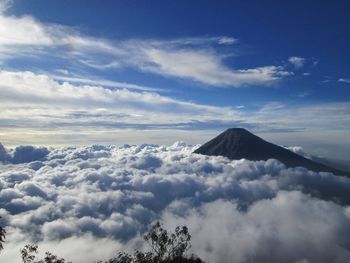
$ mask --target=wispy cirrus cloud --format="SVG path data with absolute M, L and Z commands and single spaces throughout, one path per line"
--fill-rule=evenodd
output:
M 275 65 L 265 65 L 248 68 L 233 68 L 225 64 L 226 55 L 220 52 L 219 46 L 236 44 L 237 40 L 229 36 L 208 37 L 193 37 L 162 40 L 156 39 L 142 39 L 120 40 L 104 39 L 83 35 L 76 29 L 60 25 L 43 23 L 30 16 L 23 16 L 19 17 L 8 15 L 3 11 L 0 15 L 0 49 L 2 54 L 0 58 L 3 62 L 27 56 L 33 56 L 45 54 L 52 56 L 59 60 L 65 59 L 67 63 L 100 70 L 113 70 L 121 68 L 128 68 L 139 72 L 189 80 L 211 86 L 222 87 L 236 87 L 256 85 L 269 85 L 290 74 L 290 72 L 285 71 L 283 66 Z M 47 56 L 38 56 L 37 59 L 43 60 Z
M 288 60 L 296 69 L 302 68 L 306 62 L 306 59 L 301 57 L 293 56 L 291 57 L 289 57 Z
M 69 82 L 71 83 L 91 85 L 115 88 L 124 88 L 130 90 L 151 91 L 149 92 L 166 91 L 163 89 L 161 89 L 147 86 L 134 84 L 123 82 L 114 81 L 105 79 L 91 79 L 77 76 L 53 75 L 49 75 L 52 79 L 56 80 Z
M 350 85 L 350 79 L 345 78 L 341 78 L 337 80 L 339 81 L 337 82 L 349 83 Z
M 314 128 L 323 129 L 321 128 L 345 130 L 350 124 L 350 102 L 330 102 L 316 103 L 300 105 L 286 104 L 279 102 L 269 102 L 260 109 L 253 118 L 254 119 L 262 123 L 266 122 L 267 124 L 271 119 L 277 126 L 308 128 L 316 129 Z M 333 117 L 337 115 L 337 119 Z
M 146 57 L 142 57 L 138 62 L 139 67 L 144 70 L 156 73 L 162 75 L 166 75 L 183 78 L 192 79 L 192 80 L 214 86 L 235 86 L 260 85 L 258 84 L 266 85 L 270 84 L 289 74 L 279 66 L 266 66 L 250 69 L 244 69 L 236 70 L 226 67 L 222 62 L 222 58 L 218 57 L 216 53 L 201 50 L 200 51 L 175 49 L 168 50 L 152 48 L 145 51 Z
M 1 0 L 0 3 L 0 13 L 3 13 L 12 5 L 13 1 L 11 0 Z
M 118 86 L 122 89 L 112 89 L 102 86 L 103 82 L 98 85 L 94 81 L 81 79 L 67 79 L 61 78 L 62 83 L 47 75 L 28 72 L 0 71 L 1 109 L 0 117 L 3 122 L 15 123 L 19 119 L 25 127 L 30 121 L 32 126 L 39 126 L 44 123 L 48 125 L 56 122 L 62 125 L 101 126 L 129 127 L 157 125 L 167 127 L 189 123 L 203 123 L 218 119 L 229 122 L 239 119 L 239 112 L 229 107 L 219 107 L 178 100 L 149 91 L 145 91 L 145 87 L 131 86 L 131 84 L 107 82 L 107 86 Z M 140 89 L 143 91 L 132 91 L 132 89 Z M 75 81 L 81 84 L 74 84 Z

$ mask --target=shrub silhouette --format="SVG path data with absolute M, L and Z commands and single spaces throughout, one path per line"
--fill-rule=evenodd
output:
M 3 248 L 3 245 L 5 241 L 6 230 L 1 226 L 0 227 L 0 253 Z M 1 220 L 1 216 L 0 218 Z
M 190 242 L 191 236 L 186 226 L 181 227 L 177 226 L 174 233 L 168 233 L 158 221 L 144 237 L 144 239 L 152 250 L 148 252 L 143 252 L 136 250 L 133 255 L 123 252 L 119 252 L 117 256 L 106 261 L 98 261 L 95 263 L 204 263 L 201 259 L 192 254 L 189 258 L 184 255 L 191 246 Z M 38 252 L 38 245 L 26 245 L 21 251 L 22 263 L 71 263 L 50 253 L 46 251 L 44 259 L 37 259 L 36 256 Z M 5 231 L 3 234 L 1 241 L 2 243 L 5 236 Z M 3 228 L 1 228 L 3 232 Z
M 27 245 L 19 252 L 21 252 L 22 262 L 25 263 L 70 263 L 72 262 L 67 262 L 66 260 L 62 258 L 58 258 L 57 256 L 50 253 L 51 252 L 46 252 L 45 254 L 45 258 L 43 259 L 38 260 L 37 261 L 35 253 L 36 255 L 38 252 L 38 246 L 36 245 Z
M 151 229 L 149 233 L 143 237 L 150 247 L 151 247 L 156 259 L 160 261 L 167 261 L 171 259 L 179 258 L 183 257 L 184 252 L 185 252 L 191 247 L 190 242 L 191 236 L 188 231 L 188 228 L 185 226 L 179 227 L 178 225 L 175 229 L 175 233 L 168 234 L 167 230 L 164 230 L 161 225 L 158 221 Z
M 163 228 L 161 224 L 157 222 L 144 237 L 144 239 L 152 250 L 149 252 L 143 252 L 136 250 L 133 255 L 128 254 L 123 252 L 120 252 L 117 257 L 111 259 L 106 261 L 100 261 L 97 263 L 202 263 L 203 261 L 199 258 L 193 255 L 189 257 L 185 257 L 184 254 L 191 246 L 190 242 L 191 236 L 186 226 L 181 227 L 177 226 L 174 233 L 168 233 L 168 231 Z

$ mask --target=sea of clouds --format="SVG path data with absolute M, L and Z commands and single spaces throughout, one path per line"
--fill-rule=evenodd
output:
M 121 250 L 131 251 L 136 248 L 143 249 L 142 235 L 155 221 L 160 220 L 169 230 L 178 225 L 187 225 L 192 235 L 192 252 L 209 262 L 291 262 L 295 263 L 318 262 L 346 262 L 350 260 L 350 179 L 328 173 L 317 173 L 301 168 L 287 168 L 278 160 L 256 161 L 241 160 L 231 161 L 223 157 L 206 156 L 191 153 L 197 148 L 178 141 L 171 146 L 143 145 L 106 146 L 94 145 L 88 147 L 55 149 L 42 147 L 22 146 L 9 150 L 0 145 L 0 215 L 8 233 L 5 248 L 0 255 L 0 262 L 20 262 L 19 249 L 26 243 L 37 242 L 42 251 L 48 250 L 75 262 L 90 262 L 111 257 Z

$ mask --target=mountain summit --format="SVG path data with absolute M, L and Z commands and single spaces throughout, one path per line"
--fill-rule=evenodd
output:
M 303 157 L 289 150 L 266 141 L 259 137 L 242 128 L 232 128 L 225 131 L 213 139 L 203 145 L 194 152 L 195 153 L 206 155 L 220 156 L 224 156 L 230 159 L 235 160 L 242 159 L 242 158 L 255 161 L 261 160 L 276 159 L 282 162 L 288 167 L 296 167 L 300 166 L 316 172 L 329 172 L 338 175 L 342 175 L 349 176 L 349 174 L 313 161 Z

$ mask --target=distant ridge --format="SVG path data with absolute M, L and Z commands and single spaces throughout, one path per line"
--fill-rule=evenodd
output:
M 282 162 L 288 167 L 296 167 L 300 166 L 316 172 L 329 172 L 337 175 L 350 176 L 350 174 L 324 165 L 303 157 L 284 148 L 266 141 L 243 128 L 230 128 L 203 145 L 194 152 L 199 154 L 215 156 L 224 156 L 233 160 L 246 159 L 256 161 L 261 160 L 276 159 Z

